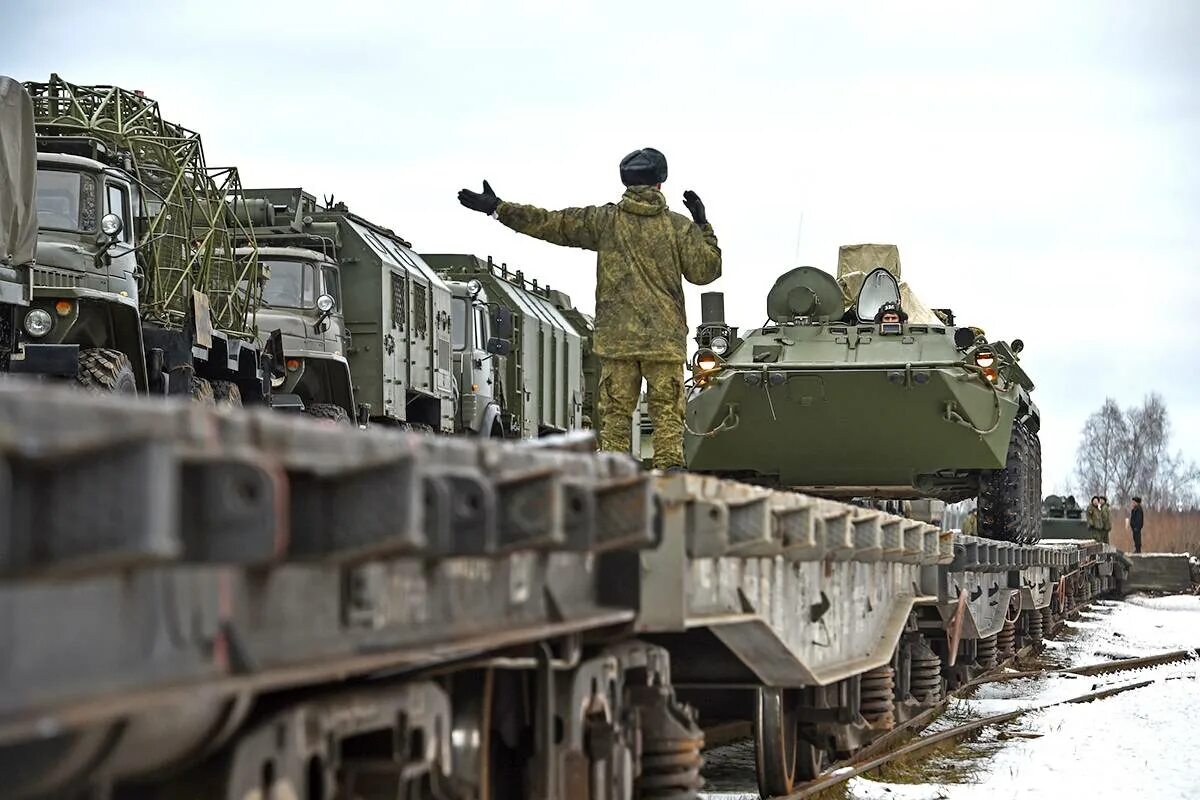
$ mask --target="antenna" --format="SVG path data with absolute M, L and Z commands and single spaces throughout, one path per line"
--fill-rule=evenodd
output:
M 804 212 L 801 211 L 798 224 L 797 231 L 796 244 L 793 263 L 798 262 L 804 216 Z

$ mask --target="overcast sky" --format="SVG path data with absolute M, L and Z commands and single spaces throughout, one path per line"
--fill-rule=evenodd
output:
M 602 2 L 233 2 L 175 3 L 0 0 L 0 71 L 26 81 L 57 71 L 67 80 L 144 89 L 170 118 L 202 132 L 210 164 L 239 166 L 246 186 L 299 186 L 346 201 L 355 212 L 395 229 L 420 251 L 489 254 L 568 292 L 579 307 L 593 308 L 594 256 L 526 239 L 456 204 L 456 190 L 487 177 L 502 198 L 554 207 L 605 203 L 620 196 L 617 161 L 635 147 L 656 146 L 669 157 L 668 202 L 681 213 L 684 188 L 701 194 L 724 251 L 724 277 L 709 288 L 724 290 L 730 323 L 757 327 L 765 316 L 765 293 L 778 274 L 802 263 L 833 269 L 839 244 L 872 241 L 899 244 L 905 276 L 928 305 L 953 307 L 961 322 L 980 325 L 994 338 L 1024 338 L 1023 364 L 1039 385 L 1034 396 L 1042 410 L 1046 490 L 1059 489 L 1070 474 L 1082 421 L 1110 395 L 1126 406 L 1157 390 L 1169 403 L 1178 448 L 1200 457 L 1200 2 L 814 3 L 694 3 Z M 699 289 L 689 289 L 689 319 L 697 322 Z

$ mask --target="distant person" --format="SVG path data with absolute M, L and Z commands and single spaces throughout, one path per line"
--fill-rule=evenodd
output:
M 1094 495 L 1090 501 L 1086 511 L 1086 519 L 1089 532 L 1097 535 L 1103 531 L 1102 514 L 1100 502 L 1100 496 Z
M 598 408 L 601 449 L 629 453 L 632 447 L 632 414 L 638 402 L 643 377 L 648 385 L 647 401 L 654 428 L 654 468 L 663 469 L 683 468 L 684 395 L 683 386 L 687 333 L 682 279 L 702 286 L 721 276 L 722 254 L 700 198 L 692 190 L 684 191 L 683 201 L 692 219 L 670 211 L 660 187 L 667 177 L 666 156 L 651 147 L 629 153 L 620 163 L 620 177 L 626 189 L 619 203 L 551 211 L 500 200 L 486 180 L 481 194 L 463 188 L 457 196 L 462 206 L 490 215 L 515 231 L 559 245 L 597 251 L 594 351 L 600 359 Z
M 1128 520 L 1128 522 L 1132 535 L 1135 549 L 1135 553 L 1141 553 L 1142 549 L 1142 532 L 1144 521 L 1144 514 L 1140 497 L 1134 496 L 1132 499 L 1133 503 Z
M 1100 496 L 1100 516 L 1101 528 L 1104 532 L 1106 541 L 1112 526 L 1111 519 L 1111 509 L 1106 496 Z
M 965 535 L 978 535 L 978 529 L 977 509 L 972 508 L 964 519 L 961 526 L 961 533 Z

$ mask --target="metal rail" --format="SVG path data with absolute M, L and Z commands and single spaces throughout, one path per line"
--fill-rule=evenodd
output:
M 1200 647 L 1067 669 L 1032 671 L 984 676 L 966 683 L 948 695 L 937 705 L 919 714 L 862 749 L 849 759 L 834 764 L 826 774 L 810 782 L 798 791 L 776 800 L 799 800 L 807 798 L 901 757 L 919 752 L 946 741 L 962 738 L 984 728 L 1009 721 L 1029 712 L 1043 710 L 1061 705 L 1088 702 L 1154 684 L 1155 680 L 1146 680 L 1090 692 L 1065 700 L 990 716 L 954 727 L 931 736 L 917 739 L 890 751 L 888 749 L 904 736 L 924 727 L 953 700 L 984 684 L 1012 679 L 1061 675 L 1091 676 L 1113 674 L 1169 664 L 1200 657 Z M 1010 663 L 1031 652 L 1027 648 L 1006 663 Z
M 1065 700 L 990 716 L 948 729 L 931 736 L 915 740 L 891 752 L 865 762 L 859 762 L 837 768 L 830 773 L 809 783 L 803 789 L 775 800 L 801 800 L 843 783 L 852 778 L 875 769 L 903 756 L 914 754 L 947 741 L 960 739 L 992 725 L 1001 724 L 1033 711 L 1040 711 L 1062 705 L 1083 703 L 1105 698 L 1128 691 L 1151 685 L 1157 681 L 1148 680 L 1087 693 Z

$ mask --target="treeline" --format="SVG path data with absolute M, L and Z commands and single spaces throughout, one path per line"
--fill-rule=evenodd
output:
M 1122 409 L 1112 398 L 1107 398 L 1101 408 L 1089 416 L 1084 426 L 1078 448 L 1075 480 L 1078 500 L 1084 505 L 1092 495 L 1106 495 L 1114 506 L 1127 508 L 1133 496 L 1141 497 L 1144 507 L 1158 511 L 1175 512 L 1200 510 L 1200 469 L 1194 461 L 1186 460 L 1182 452 L 1171 450 L 1171 431 L 1168 410 L 1160 394 L 1152 393 L 1140 405 Z

